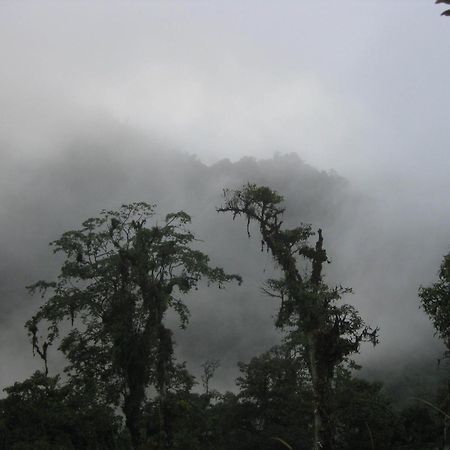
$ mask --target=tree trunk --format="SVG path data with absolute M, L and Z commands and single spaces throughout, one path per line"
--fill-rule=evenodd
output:
M 332 450 L 335 448 L 334 441 L 334 428 L 331 417 L 331 382 L 334 366 L 328 359 L 321 358 L 320 353 L 321 349 L 318 344 L 317 339 L 319 330 L 307 333 L 307 336 L 310 371 L 312 381 L 313 393 L 314 423 L 314 450 Z M 322 230 L 318 229 L 318 238 L 312 260 L 312 272 L 310 281 L 314 285 L 317 292 L 322 279 L 322 268 L 323 264 L 327 259 L 326 252 L 323 248 L 323 239 Z M 318 303 L 314 312 L 319 323 L 320 323 L 321 307 Z
M 310 375 L 311 375 L 313 395 L 313 413 L 314 419 L 313 428 L 314 432 L 313 445 L 313 450 L 320 450 L 321 446 L 322 424 L 321 417 L 319 413 L 320 407 L 320 402 L 318 390 L 317 388 L 318 384 L 318 375 L 317 370 L 315 350 L 315 346 L 310 337 L 309 340 L 309 347 L 308 345 Z
M 331 400 L 330 396 L 331 388 L 331 381 L 325 368 L 321 367 L 319 361 L 317 344 L 313 334 L 308 334 L 308 344 L 307 349 L 309 360 L 309 368 L 312 382 L 313 400 L 314 430 L 314 435 L 313 450 L 332 450 L 335 448 L 334 441 L 334 429 L 331 418 L 330 405 Z
M 162 323 L 159 325 L 158 340 L 158 350 L 157 373 L 157 377 L 159 400 L 159 423 L 160 433 L 159 444 L 161 449 L 167 449 L 171 447 L 171 440 L 170 425 L 167 420 L 167 397 L 168 365 L 170 362 L 172 356 L 173 350 L 172 338 L 170 330 L 166 329 Z
M 129 431 L 132 443 L 134 449 L 138 449 L 142 443 L 142 437 L 139 424 L 141 415 L 141 407 L 143 396 L 143 390 L 138 387 L 130 387 L 130 393 L 125 397 L 123 410 L 125 417 L 126 421 L 126 425 Z

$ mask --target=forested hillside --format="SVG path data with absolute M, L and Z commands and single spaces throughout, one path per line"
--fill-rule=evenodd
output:
M 223 190 L 240 188 L 250 181 L 284 195 L 273 200 L 280 208 L 280 226 L 286 229 L 307 226 L 296 236 L 298 276 L 309 278 L 314 271 L 314 257 L 304 245 L 314 248 L 319 227 L 325 253 L 319 278 L 332 290 L 314 294 L 331 298 L 341 310 L 330 309 L 330 331 L 341 325 L 343 335 L 358 339 L 329 365 L 330 390 L 324 399 L 332 433 L 325 448 L 432 448 L 444 439 L 447 370 L 439 344 L 432 340 L 433 330 L 420 306 L 415 283 L 406 287 L 394 306 L 395 315 L 422 319 L 422 345 L 405 344 L 418 329 L 390 329 L 383 308 L 390 293 L 388 287 L 378 289 L 376 300 L 371 292 L 371 277 L 395 283 L 384 268 L 376 273 L 377 245 L 393 246 L 402 255 L 408 252 L 394 227 L 383 239 L 364 225 L 379 218 L 377 201 L 364 195 L 338 174 L 318 171 L 293 154 L 260 161 L 247 157 L 235 163 L 225 160 L 208 167 L 195 158 L 175 152 L 143 151 L 148 142 L 135 142 L 138 158 L 125 158 L 91 135 L 90 142 L 98 140 L 95 156 L 72 146 L 50 169 L 42 166 L 22 167 L 34 191 L 8 205 L 11 213 L 4 223 L 2 240 L 12 259 L 3 268 L 4 357 L 8 384 L 2 404 L 2 448 L 193 448 L 306 448 L 319 441 L 313 424 L 315 397 L 308 358 L 304 353 L 305 342 L 295 337 L 295 327 L 310 327 L 285 315 L 280 297 L 284 289 L 274 279 L 285 273 L 280 261 L 257 227 L 246 221 L 216 213 L 224 204 Z M 114 299 L 114 270 L 129 271 L 139 292 L 145 291 L 138 275 L 133 275 L 134 255 L 127 259 L 119 248 L 122 232 L 133 249 L 141 242 L 144 260 L 146 248 L 159 254 L 142 274 L 153 272 L 172 274 L 175 295 L 158 314 L 141 307 L 133 313 L 143 335 L 153 336 L 130 367 L 119 362 L 114 335 L 122 328 L 138 331 L 120 312 L 112 331 L 106 325 L 104 313 L 100 314 L 101 323 L 94 325 L 97 298 Z M 141 397 L 131 413 L 127 384 L 134 373 L 145 374 L 138 389 Z M 73 279 L 84 285 L 99 276 L 111 277 L 111 289 L 102 283 L 73 298 Z M 165 369 L 159 369 L 156 343 L 168 338 Z M 44 297 L 30 297 L 24 288 L 40 278 L 51 283 L 35 285 L 35 293 L 45 287 Z M 148 205 L 136 203 L 128 213 L 116 207 L 143 194 Z M 82 267 L 102 257 L 109 245 L 107 266 L 92 266 L 97 275 Z M 139 346 L 130 334 L 124 356 L 129 359 Z M 167 252 L 171 262 L 187 279 L 179 278 L 164 261 L 161 251 Z M 207 253 L 182 257 L 178 245 Z M 346 308 L 346 302 L 367 320 L 368 329 Z M 205 256 L 224 273 L 198 265 Z M 394 341 L 408 350 L 396 357 L 390 345 Z M 52 257 L 46 243 L 56 239 L 57 254 Z M 236 274 L 240 285 L 227 283 L 226 273 Z M 84 222 L 83 211 L 104 219 Z M 60 285 L 51 284 L 61 267 Z M 115 141 L 130 139 L 125 129 Z M 16 370 L 27 366 L 27 380 Z M 38 310 L 44 299 L 51 301 L 46 309 Z M 357 286 L 356 295 L 345 289 L 352 284 Z M 305 294 L 297 287 L 300 297 L 296 300 L 301 305 Z M 321 343 L 318 348 L 329 350 L 333 344 Z M 305 317 L 305 310 L 297 310 L 298 318 Z M 14 227 L 16 240 L 7 237 Z M 364 366 L 361 371 L 355 370 L 355 362 Z M 366 340 L 378 346 L 359 345 Z M 69 229 L 86 231 L 64 234 Z M 145 228 L 151 233 L 139 238 Z M 27 319 L 28 333 L 22 328 Z M 154 247 L 160 238 L 162 247 Z M 98 351 L 96 342 L 104 342 Z M 210 277 L 212 284 L 201 281 Z M 98 216 L 100 210 L 111 212 Z
M 0 13 L 0 450 L 449 450 L 450 388 L 450 177 L 449 0 L 407 2 L 287 0 L 203 1 L 1 0 Z

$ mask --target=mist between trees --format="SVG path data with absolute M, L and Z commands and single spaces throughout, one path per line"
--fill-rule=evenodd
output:
M 42 296 L 42 305 L 26 323 L 31 348 L 43 367 L 25 380 L 6 388 L 6 397 L 1 400 L 0 449 L 266 449 L 279 448 L 308 449 L 408 449 L 446 448 L 449 405 L 444 353 L 438 375 L 433 365 L 425 369 L 433 374 L 425 390 L 417 381 L 417 367 L 405 382 L 400 372 L 386 389 L 381 383 L 359 376 L 356 357 L 365 342 L 375 345 L 384 337 L 377 324 L 367 324 L 349 298 L 353 290 L 326 278 L 325 268 L 340 262 L 330 260 L 326 230 L 295 221 L 279 192 L 262 185 L 246 184 L 237 189 L 225 189 L 221 205 L 216 206 L 222 220 L 236 219 L 220 248 L 229 253 L 234 241 L 244 242 L 264 256 L 267 279 L 255 288 L 258 301 L 249 303 L 256 318 L 265 302 L 272 301 L 274 314 L 271 327 L 278 330 L 279 342 L 239 364 L 239 375 L 231 392 L 214 388 L 214 376 L 221 366 L 220 358 L 205 354 L 197 380 L 175 350 L 174 330 L 195 327 L 195 310 L 188 306 L 203 294 L 202 306 L 216 297 L 225 302 L 239 291 L 243 279 L 234 267 L 216 267 L 201 247 L 205 246 L 191 228 L 191 216 L 182 209 L 159 217 L 156 206 L 145 202 L 125 204 L 120 209 L 106 209 L 51 243 L 55 254 L 59 256 L 57 277 L 32 283 L 28 290 Z M 446 313 L 450 294 L 448 256 L 442 264 L 438 283 L 420 290 L 422 305 L 447 346 L 449 322 Z M 203 330 L 189 337 L 189 345 L 202 345 L 214 336 L 214 330 Z M 63 356 L 52 369 L 56 347 Z M 330 175 L 324 174 L 322 180 L 331 181 Z M 239 302 L 247 302 L 246 296 L 240 295 Z M 231 251 L 230 260 L 240 258 Z M 181 340 L 185 330 L 175 334 Z M 397 396 L 391 393 L 396 382 Z

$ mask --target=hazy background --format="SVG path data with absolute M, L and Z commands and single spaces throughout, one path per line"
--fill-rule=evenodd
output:
M 38 362 L 32 360 L 23 324 L 41 301 L 26 294 L 24 287 L 39 278 L 53 277 L 59 260 L 51 256 L 47 243 L 103 208 L 117 208 L 121 203 L 141 200 L 158 204 L 161 214 L 182 208 L 193 214 L 193 226 L 215 263 L 244 276 L 244 286 L 219 293 L 204 289 L 198 298 L 189 298 L 193 318 L 188 331 L 176 334 L 180 357 L 188 360 L 193 371 L 207 358 L 221 358 L 222 366 L 215 383 L 222 388 L 232 386 L 236 360 L 247 359 L 276 343 L 278 336 L 272 326 L 276 303 L 260 295 L 258 288 L 272 268 L 270 257 L 259 252 L 258 239 L 248 241 L 243 224 L 215 214 L 223 187 L 236 187 L 248 181 L 268 184 L 285 195 L 292 225 L 300 220 L 324 228 L 326 243 L 333 264 L 326 268 L 330 281 L 354 287 L 356 293 L 351 299 L 370 323 L 381 326 L 381 343 L 376 349 L 364 348 L 361 358 L 366 367 L 394 369 L 410 359 L 434 361 L 438 351 L 428 319 L 418 310 L 417 287 L 434 281 L 442 255 L 450 250 L 450 169 L 448 124 L 450 115 L 450 20 L 439 16 L 442 9 L 429 0 L 365 1 L 181 1 L 0 2 L 0 358 L 0 386 L 29 375 Z

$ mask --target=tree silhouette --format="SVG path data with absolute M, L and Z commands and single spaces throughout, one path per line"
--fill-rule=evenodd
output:
M 447 356 L 450 356 L 450 252 L 444 258 L 441 264 L 439 272 L 439 280 L 435 283 L 428 287 L 420 287 L 419 291 L 419 295 L 422 307 L 432 321 L 437 333 L 447 347 Z
M 373 330 L 366 326 L 354 307 L 339 303 L 341 296 L 351 291 L 341 287 L 330 288 L 322 281 L 322 268 L 327 259 L 326 251 L 323 247 L 323 235 L 320 229 L 314 247 L 308 241 L 314 234 L 309 225 L 302 224 L 296 228 L 288 229 L 282 227 L 284 209 L 281 205 L 284 198 L 267 187 L 260 187 L 253 184 L 248 184 L 239 190 L 224 190 L 224 204 L 217 212 L 231 213 L 233 217 L 242 216 L 247 219 L 247 232 L 250 237 L 250 224 L 254 221 L 258 225 L 262 240 L 261 247 L 271 252 L 274 260 L 281 270 L 283 276 L 277 280 L 268 280 L 266 292 L 280 299 L 281 303 L 276 324 L 289 332 L 289 338 L 293 344 L 300 345 L 303 350 L 303 357 L 307 363 L 312 382 L 314 413 L 314 449 L 334 449 L 335 434 L 331 411 L 331 385 L 336 367 L 359 349 L 361 342 L 368 341 L 377 344 L 377 329 Z M 299 258 L 306 259 L 311 265 L 310 274 L 302 275 L 298 265 Z
M 68 231 L 52 244 L 55 252 L 63 254 L 65 258 L 56 282 L 39 281 L 29 288 L 32 292 L 40 291 L 47 301 L 27 324 L 34 350 L 43 358 L 47 369 L 47 348 L 57 340 L 69 363 L 66 370 L 73 388 L 81 391 L 88 388 L 98 404 L 121 405 L 134 447 L 138 448 L 146 439 L 142 422 L 142 407 L 148 395 L 148 389 L 151 385 L 158 394 L 160 448 L 170 448 L 169 426 L 166 422 L 166 401 L 171 382 L 176 375 L 177 367 L 174 363 L 172 333 L 164 324 L 165 313 L 171 308 L 178 313 L 181 327 L 186 327 L 190 313 L 180 297 L 196 288 L 202 277 L 221 286 L 232 280 L 241 281 L 239 276 L 226 274 L 222 269 L 210 267 L 208 255 L 191 248 L 196 237 L 187 229 L 191 218 L 183 211 L 167 215 L 162 224 L 148 222 L 154 218 L 154 206 L 144 203 L 135 203 L 123 206 L 117 211 L 102 211 L 100 217 L 85 220 L 80 230 Z M 40 336 L 40 328 L 48 331 Z

